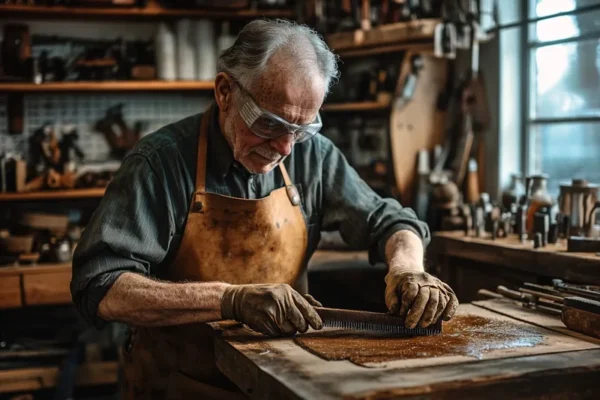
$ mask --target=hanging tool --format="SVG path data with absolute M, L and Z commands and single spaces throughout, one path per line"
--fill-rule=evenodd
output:
M 103 134 L 112 150 L 112 155 L 119 159 L 123 158 L 133 147 L 140 137 L 143 123 L 137 120 L 132 129 L 128 127 L 124 120 L 123 113 L 123 104 L 121 103 L 107 109 L 105 116 L 95 124 L 95 129 Z
M 401 95 L 399 97 L 394 106 L 398 110 L 402 108 L 411 101 L 414 95 L 416 88 L 419 76 L 420 71 L 424 68 L 424 62 L 422 56 L 417 54 L 412 56 L 410 61 L 411 69 L 410 73 L 406 77 L 403 82 Z
M 411 329 L 404 326 L 404 318 L 383 313 L 338 309 L 319 307 L 315 307 L 315 309 L 323 321 L 324 326 L 329 327 L 390 334 L 400 336 L 426 336 L 440 334 L 442 331 L 442 324 L 441 320 L 433 324 L 426 328 L 416 327 Z

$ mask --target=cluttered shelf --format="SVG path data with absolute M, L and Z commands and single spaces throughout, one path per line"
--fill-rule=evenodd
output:
M 479 237 L 465 236 L 463 232 L 455 231 L 453 232 L 437 232 L 433 235 L 432 246 L 433 255 L 445 257 L 452 257 L 471 260 L 480 263 L 494 265 L 547 277 L 556 277 L 575 282 L 584 282 L 592 284 L 600 284 L 600 256 L 592 252 L 568 252 L 566 240 L 562 239 L 555 244 L 549 244 L 544 247 L 533 249 L 533 241 L 527 240 L 522 242 L 515 236 L 504 238 Z
M 56 5 L 52 6 L 9 4 L 0 5 L 0 17 L 19 18 L 72 18 L 76 17 L 93 18 L 121 18 L 134 21 L 141 20 L 167 18 L 237 18 L 242 19 L 247 18 L 270 17 L 292 18 L 294 14 L 292 10 L 286 9 L 229 9 L 225 8 L 205 9 L 171 9 L 162 7 L 154 1 L 150 1 L 146 7 L 73 7 Z
M 3 370 L 0 371 L 0 393 L 4 393 L 45 389 L 56 387 L 61 369 L 57 366 L 50 367 L 26 368 Z M 87 363 L 79 366 L 76 381 L 76 386 L 92 386 L 110 384 L 116 384 L 118 381 L 118 362 L 114 361 Z
M 212 90 L 214 87 L 214 81 L 168 81 L 153 80 L 149 81 L 103 81 L 51 82 L 39 84 L 18 82 L 16 83 L 0 83 L 0 93 L 5 92 L 89 92 L 112 91 L 197 91 Z
M 352 56 L 368 55 L 380 53 L 398 51 L 415 47 L 432 48 L 435 28 L 441 22 L 437 19 L 420 19 L 415 21 L 393 23 L 383 25 L 367 30 L 358 30 L 331 34 L 326 37 L 329 46 L 338 54 L 343 57 Z
M 385 110 L 389 109 L 391 102 L 368 101 L 366 102 L 360 102 L 338 103 L 324 104 L 322 108 L 323 111 L 334 112 L 363 111 L 368 111 Z
M 55 190 L 17 193 L 0 193 L 0 202 L 7 201 L 42 201 L 49 200 L 70 199 L 99 198 L 103 196 L 106 188 L 92 188 L 90 189 Z

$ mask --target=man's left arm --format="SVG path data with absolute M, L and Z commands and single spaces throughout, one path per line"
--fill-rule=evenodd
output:
M 400 315 L 407 315 L 407 327 L 426 326 L 440 316 L 449 319 L 453 314 L 458 304 L 456 297 L 449 286 L 424 271 L 424 248 L 430 240 L 430 233 L 426 223 L 419 221 L 412 209 L 402 207 L 396 200 L 381 198 L 363 181 L 337 148 L 327 138 L 319 138 L 323 160 L 322 171 L 323 196 L 322 207 L 322 231 L 338 230 L 345 242 L 355 248 L 368 248 L 371 262 L 386 261 L 389 266 L 389 271 L 386 277 L 386 303 L 391 312 Z
M 387 240 L 385 248 L 386 258 L 389 269 L 385 278 L 386 286 L 385 298 L 386 304 L 391 313 L 406 317 L 405 325 L 410 328 L 417 326 L 426 327 L 442 318 L 447 321 L 453 316 L 458 306 L 458 301 L 451 287 L 435 277 L 424 271 L 423 258 L 424 250 L 421 238 L 407 230 L 400 230 L 395 233 Z

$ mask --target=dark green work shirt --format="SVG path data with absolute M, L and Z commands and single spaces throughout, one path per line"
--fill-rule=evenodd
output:
M 159 275 L 161 269 L 169 267 L 180 245 L 195 185 L 198 134 L 202 115 L 198 114 L 164 127 L 142 138 L 125 159 L 88 224 L 74 254 L 71 290 L 75 305 L 86 320 L 100 327 L 106 322 L 97 316 L 98 304 L 120 274 L 129 271 L 151 276 Z M 312 254 L 320 239 L 320 231 L 339 231 L 345 242 L 357 249 L 369 249 L 372 262 L 384 260 L 384 250 L 387 239 L 396 231 L 407 229 L 419 235 L 426 245 L 431 237 L 427 225 L 417 219 L 414 212 L 391 199 L 382 199 L 362 180 L 331 141 L 320 134 L 306 142 L 296 144 L 284 162 L 292 180 L 298 187 L 308 231 L 308 255 Z M 252 175 L 234 160 L 232 151 L 221 132 L 217 121 L 218 109 L 215 105 L 209 133 L 206 183 L 208 192 L 242 198 L 255 199 L 264 197 L 284 184 L 279 167 L 264 175 Z

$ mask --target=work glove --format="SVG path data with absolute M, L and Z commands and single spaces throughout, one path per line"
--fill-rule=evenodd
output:
M 459 305 L 458 300 L 453 290 L 445 283 L 428 273 L 401 269 L 389 271 L 385 278 L 386 286 L 385 297 L 386 305 L 392 314 L 406 317 L 405 326 L 412 329 L 418 325 L 424 328 L 440 319 L 447 320 L 451 319 Z
M 221 311 L 223 319 L 233 319 L 243 323 L 252 329 L 269 336 L 293 335 L 297 332 L 307 332 L 309 325 L 314 329 L 321 329 L 323 324 L 321 319 L 313 307 L 322 305 L 309 295 L 303 296 L 286 284 L 249 284 L 247 285 L 230 285 L 225 291 L 221 301 Z

